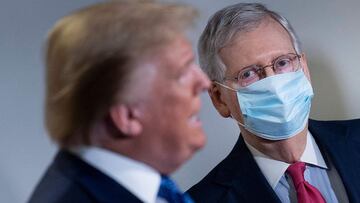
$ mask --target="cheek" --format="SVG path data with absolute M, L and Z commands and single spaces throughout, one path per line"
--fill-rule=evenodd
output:
M 230 100 L 231 102 L 230 106 L 231 104 L 231 112 L 233 117 L 237 120 L 241 122 L 243 122 L 243 118 L 239 102 L 237 98 L 237 96 L 235 93 L 233 96 L 232 95 Z
M 183 129 L 178 129 L 177 134 L 171 137 L 168 141 L 169 151 L 173 152 L 174 157 L 178 157 L 176 159 L 182 162 L 186 161 L 190 158 L 200 149 L 206 144 L 206 138 L 203 132 L 196 132 L 189 130 L 190 131 Z
M 176 107 L 170 108 L 166 111 L 172 114 L 164 118 L 166 122 L 164 126 L 167 132 L 164 136 L 166 136 L 167 142 L 170 149 L 168 150 L 173 150 L 181 156 L 189 156 L 195 151 L 200 148 L 205 144 L 206 138 L 203 129 L 199 127 L 195 127 L 190 123 L 189 110 L 188 112 L 189 105 L 184 106 L 180 105 Z
M 189 93 L 187 89 L 182 89 L 184 90 L 174 90 L 169 92 L 164 98 L 165 103 L 164 104 L 164 113 L 172 117 L 177 117 L 180 119 L 187 116 L 190 112 L 194 101 L 193 100 L 190 93 Z
M 177 138 L 183 136 L 188 120 L 189 110 L 189 103 L 185 102 L 183 98 L 176 96 L 172 95 L 168 95 L 162 99 L 159 99 L 159 103 L 156 104 L 158 109 L 156 118 L 153 118 L 155 124 L 153 125 L 158 125 L 159 130 L 168 139 L 167 142 L 172 145 L 176 145 L 176 140 L 180 140 Z
M 159 97 L 159 100 L 163 101 L 161 105 L 161 114 L 159 114 L 159 119 L 161 122 L 162 129 L 164 133 L 165 138 L 170 150 L 176 151 L 173 153 L 185 154 L 189 154 L 189 149 L 201 147 L 205 141 L 204 135 L 202 129 L 196 128 L 190 124 L 190 117 L 198 110 L 200 103 L 200 98 L 194 97 L 193 93 L 189 87 L 183 86 L 176 86 L 174 87 L 169 87 L 166 95 L 161 99 Z

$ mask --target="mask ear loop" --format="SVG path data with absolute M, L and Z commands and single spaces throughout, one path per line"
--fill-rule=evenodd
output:
M 253 134 L 258 136 L 256 132 L 250 129 L 243 124 L 237 120 L 230 114 L 231 119 L 233 120 L 238 124 L 243 127 L 248 131 L 252 133 L 253 133 Z M 268 139 L 260 136 L 259 136 L 260 137 L 264 139 Z
M 230 118 L 240 125 L 241 126 L 247 129 L 247 127 L 236 119 L 235 120 L 234 115 L 233 117 L 231 113 L 230 116 Z
M 232 91 L 238 92 L 237 91 L 237 90 L 233 88 L 219 82 L 214 80 L 213 82 L 221 86 L 222 87 L 223 87 Z
M 217 81 L 212 81 L 215 83 L 221 86 L 222 87 L 223 87 L 232 91 L 238 92 L 237 91 L 237 90 L 233 88 L 221 83 Z M 234 117 L 230 112 L 230 118 L 234 120 L 236 122 L 241 126 L 247 129 L 247 127 L 236 119 Z

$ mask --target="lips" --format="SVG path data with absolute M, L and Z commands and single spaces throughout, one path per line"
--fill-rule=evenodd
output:
M 200 112 L 198 111 L 195 112 L 197 113 L 192 114 L 189 118 L 188 120 L 190 125 L 193 127 L 202 127 L 202 123 L 200 119 L 200 117 L 198 113 Z
M 194 115 L 189 118 L 189 122 L 191 122 L 191 123 L 200 121 L 199 115 L 196 114 Z
M 201 105 L 201 101 L 199 97 L 196 97 L 196 99 L 192 101 L 192 113 L 189 115 L 188 122 L 189 123 L 191 127 L 198 128 L 202 128 L 202 123 L 200 119 L 199 112 L 200 114 Z

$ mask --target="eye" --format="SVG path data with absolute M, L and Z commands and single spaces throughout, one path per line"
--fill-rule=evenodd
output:
M 286 59 L 281 59 L 276 62 L 276 66 L 279 67 L 285 67 L 290 65 L 291 63 L 290 59 L 284 58 Z
M 192 77 L 194 72 L 193 72 L 195 68 L 198 68 L 195 63 L 191 63 L 187 65 L 180 70 L 182 71 L 179 71 L 177 79 L 180 83 L 184 84 L 188 83 L 189 79 Z
M 277 60 L 274 65 L 275 70 L 277 73 L 282 72 L 284 72 L 291 71 L 293 67 L 291 66 L 293 66 L 292 61 L 290 58 L 281 58 Z
M 241 80 L 247 80 L 252 78 L 257 77 L 257 74 L 255 69 L 253 68 L 248 68 L 244 69 L 241 71 L 239 73 L 238 79 Z
M 258 71 L 260 70 L 256 65 L 246 68 L 242 69 L 239 73 L 238 78 L 237 77 L 240 86 L 244 87 L 249 85 L 259 80 L 260 78 Z

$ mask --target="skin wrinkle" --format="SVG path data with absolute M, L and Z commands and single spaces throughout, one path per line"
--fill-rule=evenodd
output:
M 272 60 L 280 55 L 288 53 L 295 53 L 294 49 L 289 36 L 285 29 L 274 20 L 270 18 L 268 18 L 260 23 L 258 27 L 249 32 L 238 34 L 229 45 L 221 49 L 219 54 L 227 68 L 225 75 L 232 76 L 236 75 L 242 68 L 254 64 L 262 66 L 270 64 Z M 251 145 L 261 152 L 268 155 L 273 159 L 290 163 L 299 160 L 305 148 L 306 140 L 307 127 L 297 135 L 289 139 L 277 141 L 273 141 L 262 139 L 251 133 L 241 126 L 239 126 L 241 130 L 243 138 Z M 233 116 L 233 118 L 244 124 L 240 107 L 237 100 L 236 92 L 227 90 L 227 89 L 213 83 L 212 90 L 209 91 L 213 101 L 220 114 L 225 117 Z M 302 57 L 301 64 L 306 75 L 310 81 L 310 79 L 305 57 Z M 273 69 L 269 67 L 265 69 L 266 76 L 274 75 Z M 226 85 L 230 85 L 230 81 L 225 81 Z

